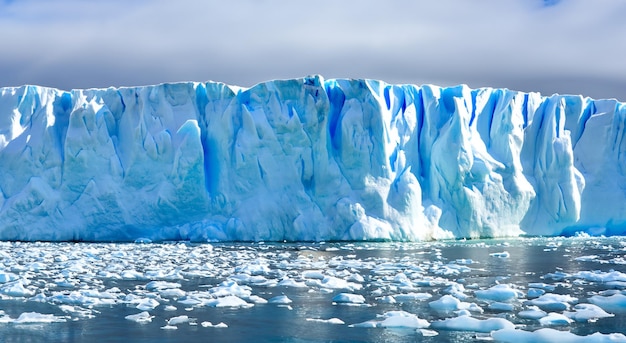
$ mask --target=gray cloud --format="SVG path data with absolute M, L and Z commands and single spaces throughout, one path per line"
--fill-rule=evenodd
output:
M 61 0 L 53 2 L 38 0 L 0 3 L 0 47 L 0 86 L 40 84 L 64 89 L 148 84 L 188 80 L 215 80 L 245 86 L 269 79 L 299 77 L 316 72 L 327 77 L 374 78 L 393 83 L 431 83 L 443 85 L 466 83 L 473 87 L 492 86 L 546 93 L 578 93 L 597 98 L 615 97 L 626 101 L 626 46 L 620 43 L 626 35 L 626 3 L 612 0 L 567 0 L 557 1 L 525 0 L 432 1 L 398 0 L 390 1 L 358 0 L 308 2 L 280 0 L 251 0 L 227 1 L 182 0 L 174 2 L 163 0 L 129 2 L 118 0 L 99 2 L 80 0 Z

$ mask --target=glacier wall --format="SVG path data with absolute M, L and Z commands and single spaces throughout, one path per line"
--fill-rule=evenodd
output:
M 319 75 L 300 79 L 264 82 L 248 89 L 213 82 L 165 84 L 145 87 L 76 90 L 68 91 L 32 86 L 0 89 L 0 240 L 22 240 L 131 241 L 136 239 L 205 241 L 210 240 L 421 240 L 460 237 L 497 237 L 523 235 L 566 235 L 578 232 L 613 235 L 626 233 L 626 105 L 615 100 L 594 100 L 580 96 L 545 96 L 502 89 L 397 85 L 371 80 L 323 80 Z

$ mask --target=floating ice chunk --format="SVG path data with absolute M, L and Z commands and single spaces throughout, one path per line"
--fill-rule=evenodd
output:
M 332 289 L 344 289 L 352 291 L 360 290 L 363 286 L 360 284 L 346 281 L 346 280 L 331 276 L 325 276 L 321 283 L 321 287 Z
M 26 288 L 21 280 L 20 280 L 5 284 L 4 286 L 0 287 L 0 293 L 13 297 L 31 297 L 36 293 L 32 290 Z
M 581 279 L 594 282 L 600 282 L 602 283 L 619 281 L 617 282 L 626 282 L 626 274 L 618 271 L 612 270 L 608 272 L 594 271 L 580 271 L 571 275 L 570 277 L 575 278 Z
M 236 268 L 235 267 L 235 272 L 238 273 L 242 273 L 254 276 L 261 275 L 268 275 L 271 271 L 271 270 L 268 265 L 267 265 L 263 263 L 250 263 Z
M 246 301 L 238 297 L 233 295 L 222 297 L 215 299 L 208 300 L 204 304 L 211 307 L 224 307 L 241 308 L 245 308 L 254 306 L 254 304 L 247 303 Z
M 79 306 L 64 305 L 60 305 L 59 308 L 64 312 L 73 314 L 81 317 L 88 318 L 95 318 L 94 314 L 93 316 L 94 310 L 90 309 L 83 308 Z M 96 311 L 95 311 L 96 313 L 100 313 Z
M 171 305 L 168 305 L 164 307 L 164 311 L 170 311 L 168 312 L 175 311 L 178 309 L 176 307 Z
M 101 304 L 101 301 L 97 298 L 86 296 L 82 293 L 77 291 L 73 291 L 68 294 L 64 292 L 56 292 L 51 296 L 47 298 L 48 301 L 54 303 L 61 304 L 76 305 L 88 307 L 89 306 L 95 306 Z M 116 301 L 112 301 L 108 304 L 114 304 Z
M 205 321 L 201 323 L 202 328 L 203 327 L 221 328 L 227 328 L 228 326 L 228 325 L 222 322 L 215 324 L 215 325 L 208 321 Z
M 190 318 L 186 315 L 183 315 L 179 316 L 173 317 L 167 320 L 167 325 L 178 325 L 186 323 L 194 322 L 195 320 L 194 318 Z
M 317 279 L 322 280 L 326 277 L 321 270 L 308 270 L 301 273 L 303 278 L 312 279 Z
M 135 270 L 125 270 L 120 273 L 120 277 L 125 280 L 142 280 L 146 278 L 144 274 Z
M 486 290 L 479 290 L 475 291 L 475 295 L 478 299 L 489 300 L 500 302 L 509 302 L 518 298 L 523 297 L 523 293 L 513 288 L 509 285 L 503 284 L 498 284 Z
M 624 281 L 610 281 L 605 283 L 605 285 L 608 287 L 620 289 L 626 289 L 626 282 Z
M 431 298 L 432 298 L 432 294 L 428 293 L 416 293 L 412 292 L 410 293 L 398 294 L 394 295 L 395 300 L 398 302 L 423 301 L 427 300 Z
M 434 267 L 433 268 L 432 272 L 437 275 L 450 276 L 461 275 L 459 274 L 471 272 L 471 268 L 464 265 L 454 264 L 456 263 L 452 263 L 448 264 Z
M 229 278 L 239 283 L 246 284 L 262 284 L 268 282 L 267 278 L 261 275 L 256 275 L 252 276 L 248 274 L 235 274 Z
M 573 259 L 576 261 L 580 261 L 585 262 L 597 260 L 600 257 L 597 255 L 586 255 L 584 256 L 580 256 Z
M 557 330 L 549 328 L 540 329 L 533 332 L 525 331 L 517 329 L 508 328 L 500 330 L 491 333 L 491 335 L 497 342 L 512 343 L 547 343 L 556 342 L 579 343 L 598 343 L 621 342 L 626 342 L 626 336 L 620 333 L 602 334 L 597 332 L 593 334 L 585 336 L 576 335 L 570 332 Z
M 570 304 L 577 303 L 578 299 L 569 295 L 564 295 L 549 293 L 547 293 L 535 299 L 526 301 L 525 304 L 529 305 L 533 305 L 538 307 L 545 311 L 563 311 L 569 309 Z
M 14 281 L 19 279 L 19 276 L 13 273 L 8 272 L 0 271 L 0 283 L 5 283 Z
M 429 306 L 436 311 L 445 312 L 460 310 L 469 310 L 473 312 L 480 312 L 484 311 L 477 305 L 472 303 L 463 302 L 456 298 L 450 295 L 443 295 L 440 299 L 433 301 L 429 302 Z
M 452 311 L 460 309 L 461 305 L 461 301 L 453 296 L 447 295 L 443 295 L 440 299 L 429 302 L 429 306 L 435 310 L 440 311 Z
M 158 294 L 163 298 L 172 298 L 176 299 L 184 297 L 186 294 L 186 292 L 180 289 L 176 288 L 171 288 L 173 289 L 164 289 L 159 291 Z
M 149 311 L 154 309 L 155 308 L 161 304 L 157 301 L 153 299 L 149 298 L 140 301 L 136 307 L 138 309 L 144 311 Z
M 437 331 L 433 330 L 423 329 L 419 329 L 418 332 L 420 332 L 421 335 L 425 337 L 433 337 L 438 335 L 439 334 Z
M 505 312 L 509 311 L 509 312 L 514 310 L 514 305 L 510 303 L 495 302 L 490 304 L 489 303 L 488 309 L 492 310 L 493 311 L 500 311 Z
M 151 322 L 154 317 L 150 315 L 147 311 L 143 311 L 143 312 L 137 314 L 129 315 L 126 316 L 125 319 L 136 322 L 142 324 L 148 323 Z
M 397 303 L 397 302 L 394 296 L 388 295 L 380 297 L 378 297 L 377 300 L 379 303 L 388 304 L 393 304 Z
M 159 269 L 157 270 L 149 270 L 144 273 L 145 277 L 149 279 L 158 280 L 179 280 L 184 279 L 183 275 L 177 270 L 167 270 Z
M 299 282 L 294 280 L 290 278 L 285 278 L 278 282 L 277 286 L 289 287 L 298 288 L 306 288 L 307 286 L 305 282 Z
M 160 327 L 160 329 L 165 330 L 176 330 L 179 328 L 176 326 L 170 325 L 167 325 Z
M 437 329 L 459 331 L 491 332 L 492 331 L 504 329 L 512 329 L 516 326 L 511 322 L 502 318 L 490 318 L 482 320 L 464 315 L 453 318 L 446 319 L 441 321 L 432 322 L 430 327 Z
M 252 295 L 244 300 L 251 302 L 255 304 L 264 304 L 269 302 L 265 299 L 259 296 L 255 295 Z
M 203 304 L 203 301 L 194 297 L 186 296 L 181 299 L 177 299 L 178 303 L 188 306 L 194 306 Z M 211 299 L 212 302 L 215 299 Z
M 146 284 L 145 288 L 150 291 L 157 291 L 167 289 L 171 289 L 180 288 L 182 284 L 178 283 L 163 281 L 152 281 L 147 284 Z
M 517 314 L 519 318 L 527 319 L 531 319 L 538 320 L 543 317 L 547 316 L 546 312 L 541 310 L 537 307 L 536 306 L 532 306 L 528 309 L 523 311 L 521 311 Z
M 326 323 L 330 324 L 341 325 L 345 324 L 345 322 L 338 318 L 323 319 L 313 318 L 308 318 L 305 320 L 313 322 Z
M 554 291 L 556 288 L 556 286 L 554 285 L 542 283 L 530 283 L 527 285 L 531 288 L 541 289 L 547 291 Z
M 403 273 L 399 273 L 395 275 L 393 279 L 393 283 L 404 285 L 412 286 L 412 283 L 410 279 Z
M 466 299 L 470 297 L 465 293 L 465 287 L 463 284 L 459 283 L 454 283 L 444 289 L 444 293 L 449 294 L 461 300 L 465 300 Z
M 530 298 L 536 298 L 544 294 L 545 294 L 545 290 L 537 288 L 529 288 L 527 292 L 527 297 Z
M 569 325 L 572 321 L 572 320 L 564 315 L 558 313 L 553 312 L 546 314 L 548 315 L 539 319 L 539 323 L 543 326 L 548 326 Z
M 0 311 L 0 324 L 5 324 L 10 323 L 14 321 L 14 319 L 7 315 L 2 311 Z
M 577 322 L 591 322 L 601 318 L 613 317 L 615 315 L 610 313 L 605 312 L 602 308 L 596 305 L 592 304 L 578 304 L 574 306 L 575 312 L 565 312 L 564 314 L 568 317 Z
M 357 327 L 366 328 L 370 327 L 393 328 L 413 328 L 418 329 L 423 328 L 427 328 L 431 325 L 427 320 L 418 318 L 418 316 L 404 311 L 389 311 L 380 316 L 382 319 L 372 320 L 361 323 L 349 325 L 352 327 Z
M 360 304 L 364 304 L 365 302 L 365 298 L 361 295 L 357 294 L 345 293 L 341 293 L 336 295 L 336 296 L 332 298 L 332 301 L 336 303 L 345 303 Z
M 47 323 L 62 322 L 66 322 L 66 319 L 63 317 L 58 317 L 52 314 L 43 314 L 35 312 L 26 312 L 21 314 L 18 318 L 13 321 L 13 323 L 18 324 L 26 324 Z
M 565 279 L 571 277 L 571 275 L 567 273 L 561 271 L 557 271 L 554 273 L 549 273 L 545 275 L 544 274 L 544 279 L 551 279 L 556 281 L 560 281 Z
M 493 257 L 502 258 L 509 258 L 510 256 L 509 252 L 505 251 L 501 252 L 497 252 L 488 254 Z
M 361 275 L 357 273 L 354 273 L 350 275 L 345 279 L 349 282 L 352 282 L 361 283 L 365 282 L 365 279 Z
M 284 305 L 292 303 L 293 301 L 285 295 L 280 295 L 270 298 L 268 301 L 268 303 L 273 304 L 280 304 Z
M 613 313 L 626 313 L 626 295 L 618 293 L 607 296 L 595 295 L 589 298 L 590 302 L 600 307 L 604 310 Z
M 251 294 L 251 288 L 248 286 L 236 284 L 238 283 L 232 280 L 228 280 L 221 283 L 217 286 L 210 289 L 209 291 L 213 296 L 218 297 L 222 297 L 232 295 L 239 297 L 249 297 Z

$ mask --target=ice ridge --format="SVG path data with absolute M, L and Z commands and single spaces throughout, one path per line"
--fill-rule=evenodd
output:
M 596 100 L 576 95 L 545 96 L 502 89 L 403 85 L 391 85 L 375 80 L 324 79 L 319 75 L 298 79 L 268 81 L 247 89 L 216 82 L 162 84 L 153 86 L 65 91 L 35 86 L 0 88 L 0 240 L 98 241 L 169 240 L 315 241 L 332 240 L 416 240 L 534 235 L 569 235 L 577 232 L 610 235 L 626 234 L 626 105 L 615 100 Z

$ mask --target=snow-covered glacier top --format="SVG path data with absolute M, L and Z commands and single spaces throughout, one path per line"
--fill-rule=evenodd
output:
M 522 235 L 558 235 L 586 232 L 594 234 L 626 234 L 626 105 L 615 100 L 594 100 L 580 96 L 544 96 L 501 89 L 399 85 L 370 80 L 327 80 L 315 76 L 299 79 L 264 82 L 248 89 L 213 82 L 164 84 L 146 87 L 75 90 L 69 91 L 33 86 L 0 89 L 0 240 L 55 240 L 129 241 L 141 238 L 156 240 L 361 240 L 368 239 L 418 240 L 460 237 L 496 237 Z

